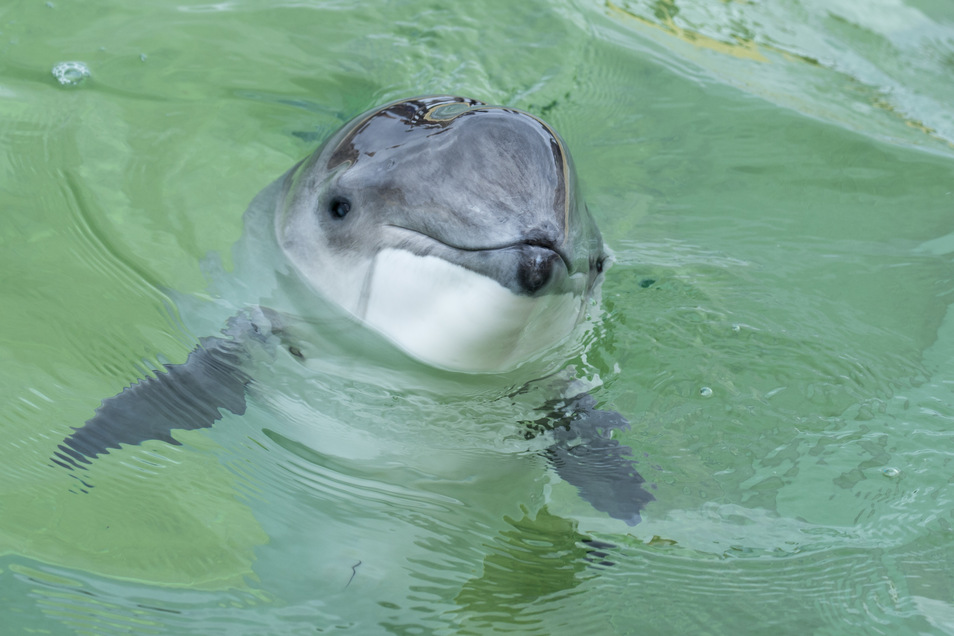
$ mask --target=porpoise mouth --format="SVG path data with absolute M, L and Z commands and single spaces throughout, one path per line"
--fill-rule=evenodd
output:
M 397 246 L 422 255 L 431 255 L 444 258 L 461 266 L 486 275 L 518 294 L 536 295 L 545 289 L 556 278 L 556 274 L 561 268 L 568 277 L 572 271 L 572 263 L 568 255 L 555 241 L 543 235 L 528 235 L 525 239 L 509 242 L 459 245 L 422 231 L 395 225 L 387 226 L 399 232 L 401 239 Z M 494 258 L 495 254 L 508 257 L 500 259 Z
M 467 252 L 487 252 L 510 249 L 517 249 L 525 247 L 536 247 L 553 252 L 561 259 L 569 272 L 572 268 L 572 264 L 568 254 L 554 240 L 542 235 L 531 235 L 524 239 L 512 242 L 463 245 L 448 241 L 423 231 L 388 223 L 387 227 L 425 239 L 441 245 L 447 248 Z

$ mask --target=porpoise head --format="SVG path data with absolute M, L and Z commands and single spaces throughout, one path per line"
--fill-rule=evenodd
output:
M 458 372 L 495 372 L 510 370 L 564 339 L 579 322 L 599 281 L 606 257 L 601 236 L 578 192 L 573 164 L 563 141 L 547 124 L 528 113 L 460 97 L 436 96 L 398 101 L 363 114 L 349 122 L 286 176 L 275 216 L 275 232 L 282 251 L 310 286 L 421 361 Z

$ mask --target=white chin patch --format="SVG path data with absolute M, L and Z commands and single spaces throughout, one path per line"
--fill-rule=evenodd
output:
M 534 297 L 517 295 L 493 280 L 434 256 L 419 256 L 403 250 L 387 249 L 377 255 L 369 284 L 364 291 L 366 304 L 361 319 L 412 356 L 432 365 L 456 371 L 477 373 L 509 371 L 552 346 L 568 335 L 579 320 L 583 299 L 573 294 L 550 294 Z

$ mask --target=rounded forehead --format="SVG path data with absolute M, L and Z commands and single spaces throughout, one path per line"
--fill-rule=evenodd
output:
M 346 125 L 330 144 L 326 167 L 330 170 L 344 163 L 352 165 L 364 158 L 413 148 L 423 142 L 436 148 L 450 146 L 452 137 L 456 143 L 462 142 L 475 152 L 487 148 L 513 155 L 542 151 L 552 159 L 552 165 L 561 173 L 567 169 L 566 152 L 558 136 L 547 124 L 530 114 L 516 109 L 490 105 L 469 98 L 437 96 L 416 98 L 392 103 L 359 116 Z

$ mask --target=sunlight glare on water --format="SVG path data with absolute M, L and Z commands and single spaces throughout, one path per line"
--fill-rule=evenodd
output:
M 3 413 L 0 417 L 0 622 L 17 633 L 296 634 L 345 629 L 357 633 L 921 634 L 954 632 L 951 462 L 954 454 L 954 149 L 954 10 L 942 0 L 727 2 L 720 0 L 643 0 L 461 3 L 225 2 L 77 3 L 10 2 L 0 9 L 0 194 L 5 212 L 0 227 Z M 175 432 L 176 446 L 156 440 L 115 450 L 73 473 L 49 461 L 57 446 L 109 396 L 185 356 L 255 295 L 284 279 L 270 264 L 236 266 L 231 256 L 248 202 L 352 116 L 391 99 L 431 93 L 461 94 L 533 112 L 561 132 L 574 156 L 587 201 L 615 258 L 603 285 L 601 309 L 578 344 L 567 346 L 564 371 L 632 425 L 614 436 L 632 449 L 654 498 L 634 527 L 599 512 L 548 466 L 548 437 L 526 435 L 526 425 L 541 419 L 557 379 L 451 377 L 378 351 L 383 345 L 334 314 L 307 315 L 288 332 L 304 336 L 293 354 L 257 361 L 245 414 L 226 413 L 211 429 Z M 365 355 L 381 355 L 390 368 L 368 367 Z

